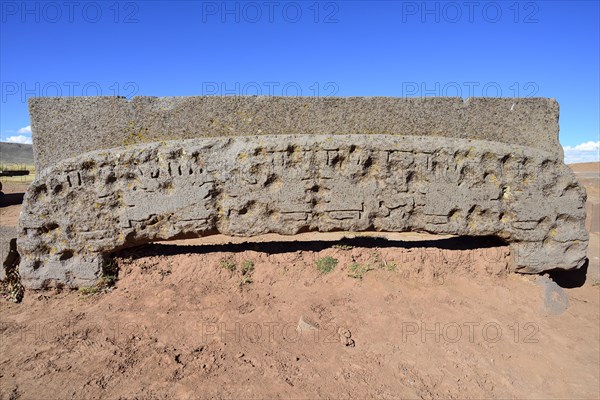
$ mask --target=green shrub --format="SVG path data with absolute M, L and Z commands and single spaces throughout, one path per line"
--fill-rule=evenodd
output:
M 330 256 L 326 256 L 328 257 L 321 258 L 316 261 L 316 266 L 318 271 L 322 273 L 329 273 L 333 271 L 338 263 L 338 260 Z
M 250 275 L 254 270 L 254 262 L 250 260 L 245 260 L 242 265 L 242 267 L 241 271 L 243 275 Z
M 237 267 L 235 263 L 232 258 L 222 258 L 220 261 L 220 265 L 221 267 L 233 272 L 234 271 L 235 271 Z
M 372 264 L 364 264 L 354 263 L 349 266 L 350 271 L 348 275 L 349 276 L 356 279 L 362 279 L 365 274 L 369 271 L 373 270 L 374 268 L 370 265 Z

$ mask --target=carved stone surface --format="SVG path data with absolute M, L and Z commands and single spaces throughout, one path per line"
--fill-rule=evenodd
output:
M 554 268 L 577 268 L 585 261 L 588 236 L 584 226 L 586 193 L 556 154 L 529 147 L 479 140 L 432 137 L 358 135 L 276 135 L 196 139 L 160 142 L 91 152 L 57 163 L 38 176 L 26 193 L 19 227 L 18 248 L 21 256 L 20 273 L 25 286 L 38 288 L 57 281 L 74 287 L 93 283 L 100 273 L 105 257 L 113 251 L 151 241 L 204 236 L 219 233 L 241 236 L 275 233 L 290 235 L 306 231 L 421 231 L 444 234 L 500 237 L 510 244 L 516 269 L 526 272 L 538 272 Z
M 86 152 L 135 144 L 206 137 L 223 137 L 257 135 L 304 134 L 308 135 L 327 134 L 385 134 L 484 140 L 527 146 L 547 151 L 562 159 L 563 151 L 558 139 L 559 105 L 554 99 L 540 98 L 469 98 L 464 100 L 458 97 L 398 98 L 380 97 L 286 97 L 200 96 L 196 97 L 135 97 L 130 100 L 118 97 L 76 97 L 30 98 L 29 103 L 36 166 L 38 171 L 64 159 L 80 155 Z

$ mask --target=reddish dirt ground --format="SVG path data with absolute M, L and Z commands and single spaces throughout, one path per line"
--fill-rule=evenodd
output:
M 209 398 L 465 398 L 595 399 L 600 397 L 600 290 L 598 274 L 598 233 L 592 231 L 588 269 L 549 276 L 529 276 L 510 273 L 508 248 L 490 241 L 410 235 L 385 235 L 389 240 L 362 235 L 340 241 L 341 234 L 304 235 L 290 239 L 271 235 L 248 241 L 223 237 L 140 247 L 118 255 L 119 279 L 113 289 L 91 295 L 73 291 L 27 292 L 22 305 L 0 300 L 0 399 L 43 399 L 117 398 L 138 399 Z M 589 203 L 598 202 L 594 164 L 582 173 L 574 167 L 590 194 Z M 0 207 L 1 224 L 12 225 L 18 220 L 19 205 Z M 317 270 L 327 256 L 338 261 L 330 273 Z M 4 192 L 18 193 L 22 188 L 8 186 Z

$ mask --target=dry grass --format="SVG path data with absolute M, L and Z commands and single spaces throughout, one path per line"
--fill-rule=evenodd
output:
M 28 183 L 32 182 L 35 178 L 36 170 L 34 164 L 10 164 L 0 163 L 0 171 L 20 171 L 25 170 L 29 171 L 29 175 L 17 176 L 0 176 L 0 182 L 23 183 Z

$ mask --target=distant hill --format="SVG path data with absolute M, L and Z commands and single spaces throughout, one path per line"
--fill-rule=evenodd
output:
M 33 157 L 33 152 L 31 144 L 22 144 L 14 143 L 0 142 L 0 164 L 28 164 L 30 165 L 34 164 Z

